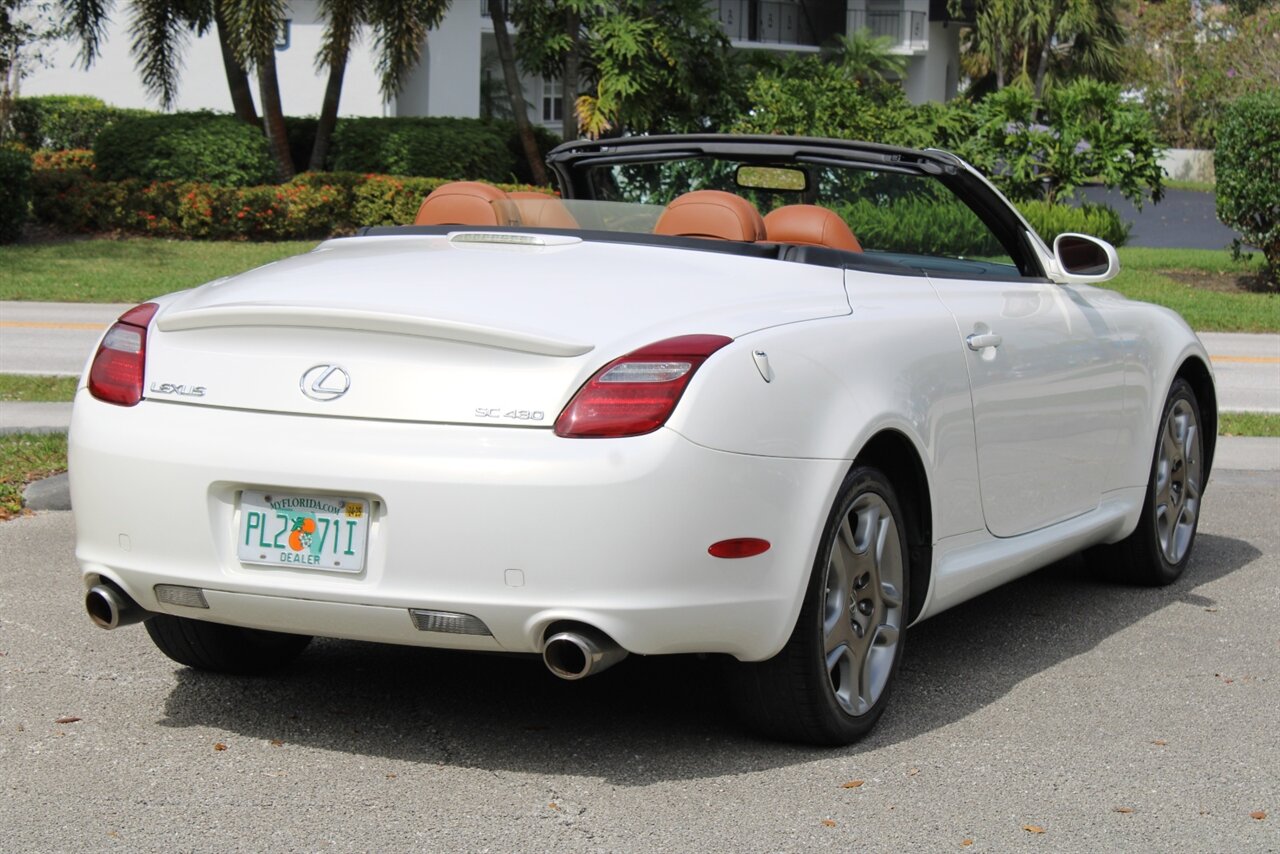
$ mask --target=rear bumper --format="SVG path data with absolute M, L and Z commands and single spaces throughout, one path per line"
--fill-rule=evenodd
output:
M 128 409 L 98 402 L 82 391 L 76 400 L 70 437 L 71 488 L 77 527 L 76 554 L 87 582 L 109 577 L 147 610 L 256 628 L 411 645 L 538 652 L 547 625 L 566 619 L 595 625 L 633 653 L 715 652 L 750 660 L 766 659 L 780 649 L 794 625 L 824 518 L 848 463 L 842 461 L 780 459 L 724 453 L 697 446 L 670 430 L 622 440 L 565 440 L 546 430 L 415 424 L 258 413 L 149 401 Z M 234 546 L 239 495 L 243 488 L 369 497 L 373 505 L 365 570 L 353 575 L 240 564 Z M 486 624 L 492 637 L 417 630 L 410 608 L 473 614 Z M 713 559 L 706 548 L 718 540 L 746 536 L 767 538 L 773 547 L 761 556 L 737 560 Z M 208 610 L 162 604 L 154 596 L 157 583 L 204 589 Z

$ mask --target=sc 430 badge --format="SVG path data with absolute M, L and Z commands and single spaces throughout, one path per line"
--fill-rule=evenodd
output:
M 151 383 L 149 389 L 151 393 L 158 394 L 198 397 L 204 396 L 206 392 L 206 387 L 183 384 L 161 383 Z

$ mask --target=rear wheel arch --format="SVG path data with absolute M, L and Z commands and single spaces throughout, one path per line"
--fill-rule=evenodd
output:
M 1175 375 L 1175 379 L 1185 379 L 1191 387 L 1199 404 L 1204 465 L 1204 479 L 1206 483 L 1211 472 L 1218 429 L 1218 406 L 1215 386 L 1208 367 L 1199 357 L 1191 356 L 1184 361 Z
M 893 486 L 898 498 L 904 518 L 909 555 L 909 571 L 907 625 L 915 620 L 923 608 L 929 591 L 932 569 L 932 510 L 930 486 L 922 459 L 913 442 L 903 433 L 894 429 L 885 429 L 873 436 L 857 454 L 854 464 L 872 466 L 882 471 Z

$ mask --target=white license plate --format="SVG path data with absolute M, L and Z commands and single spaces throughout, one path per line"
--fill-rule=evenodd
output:
M 369 503 L 367 499 L 244 490 L 241 496 L 237 536 L 237 556 L 242 563 L 268 565 L 290 568 L 306 568 L 355 573 L 363 571 L 369 522 Z

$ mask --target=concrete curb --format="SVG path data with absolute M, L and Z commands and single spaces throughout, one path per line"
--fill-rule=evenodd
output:
M 29 509 L 38 511 L 43 510 L 70 510 L 71 506 L 69 490 L 69 477 L 67 473 L 63 473 L 31 483 L 23 490 L 22 497 L 24 506 Z

